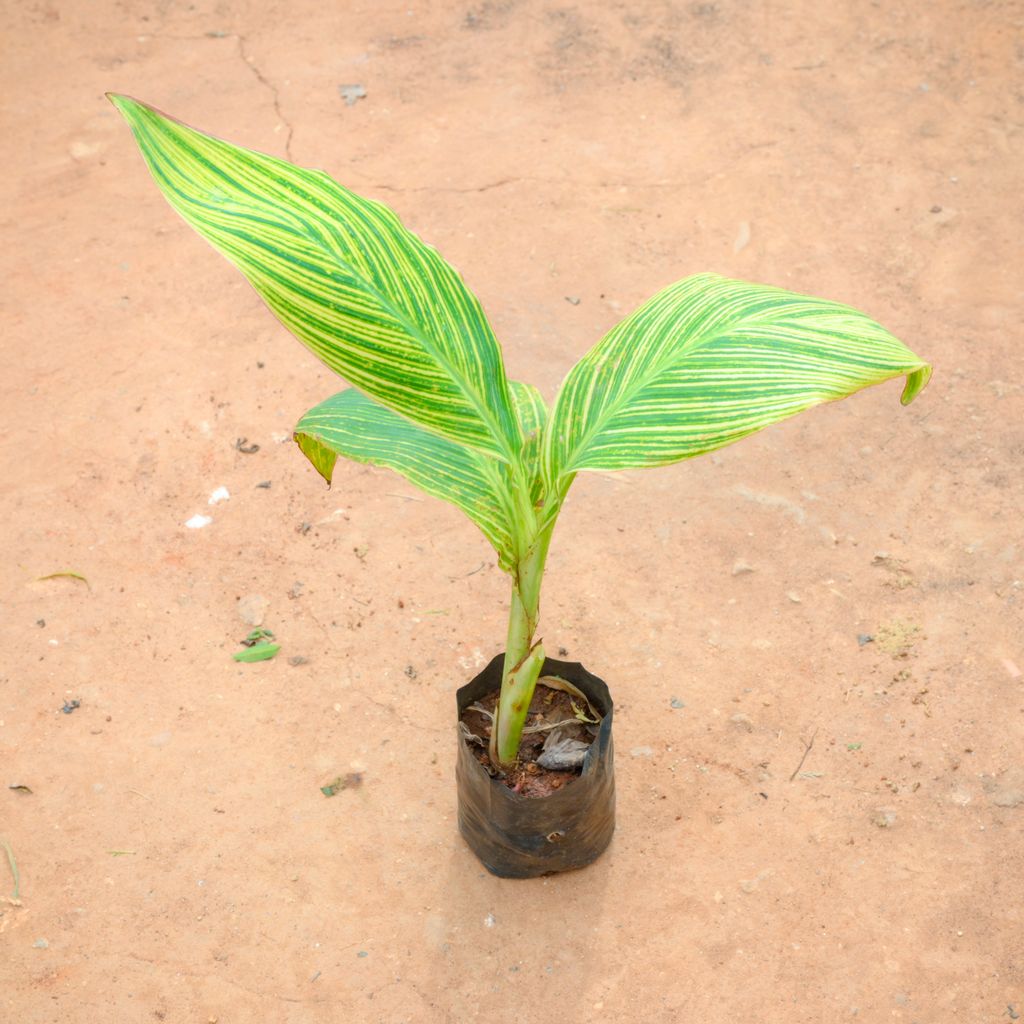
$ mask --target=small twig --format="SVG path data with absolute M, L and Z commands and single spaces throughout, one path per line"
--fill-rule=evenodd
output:
M 448 577 L 451 582 L 459 579 L 466 578 L 476 574 L 481 571 L 486 567 L 486 562 L 481 562 L 479 566 L 467 573 L 455 576 L 450 576 Z
M 811 737 L 809 742 L 800 740 L 805 743 L 805 748 L 802 756 L 799 762 L 789 780 L 790 782 L 794 781 L 804 764 L 814 744 L 814 741 L 817 734 L 818 728 L 816 727 Z
M 128 792 L 141 797 L 146 800 L 152 802 L 151 798 L 145 794 L 140 791 L 133 789 L 128 789 L 127 792 Z
M 35 582 L 46 581 L 61 578 L 67 578 L 83 582 L 91 592 L 91 584 L 85 576 L 75 571 L 66 570 L 51 573 L 37 578 Z
M 408 501 L 422 501 L 423 499 L 418 497 L 391 492 L 385 492 L 385 495 Z
M 11 897 L 5 899 L 4 901 L 14 906 L 21 906 L 20 893 L 20 876 L 16 861 L 11 847 L 7 841 L 0 836 L 0 844 L 6 852 L 7 858 L 14 882 L 14 887 Z

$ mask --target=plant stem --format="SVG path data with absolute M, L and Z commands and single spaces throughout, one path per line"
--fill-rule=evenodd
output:
M 515 762 L 526 716 L 545 657 L 542 643 L 532 641 L 538 624 L 540 592 L 546 558 L 555 523 L 553 518 L 536 537 L 515 570 L 501 692 L 491 735 L 490 754 L 492 764 L 507 766 Z

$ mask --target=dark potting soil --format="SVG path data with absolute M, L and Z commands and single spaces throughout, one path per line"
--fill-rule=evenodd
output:
M 470 706 L 462 714 L 461 721 L 470 732 L 484 741 L 483 746 L 465 740 L 476 758 L 489 773 L 521 796 L 533 798 L 547 797 L 570 783 L 581 774 L 582 768 L 556 771 L 536 764 L 550 730 L 522 734 L 517 763 L 511 769 L 495 769 L 492 765 L 487 750 L 491 733 L 491 718 Z M 586 724 L 577 720 L 574 705 L 590 717 L 585 701 L 538 682 L 527 716 L 526 726 L 560 723 L 559 729 L 563 735 L 589 744 L 594 739 Z M 498 703 L 499 693 L 495 690 L 477 703 L 491 713 Z

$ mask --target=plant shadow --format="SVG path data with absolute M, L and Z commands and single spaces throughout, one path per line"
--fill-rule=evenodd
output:
M 615 841 L 595 863 L 583 869 L 532 879 L 503 879 L 490 874 L 458 835 L 438 889 L 444 902 L 427 922 L 427 939 L 439 955 L 444 977 L 451 980 L 440 996 L 452 1020 L 471 1019 L 485 1005 L 514 1007 L 539 998 L 563 1019 L 581 1020 L 590 1015 L 585 1010 L 601 999 L 602 986 L 611 965 L 605 964 L 601 952 L 608 944 L 594 941 L 595 932 L 614 925 L 605 912 L 605 896 L 614 867 Z

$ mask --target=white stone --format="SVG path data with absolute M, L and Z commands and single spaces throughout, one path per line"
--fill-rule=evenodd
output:
M 236 607 L 239 616 L 245 624 L 256 627 L 262 625 L 264 621 L 269 602 L 262 594 L 249 594 L 240 598 Z

